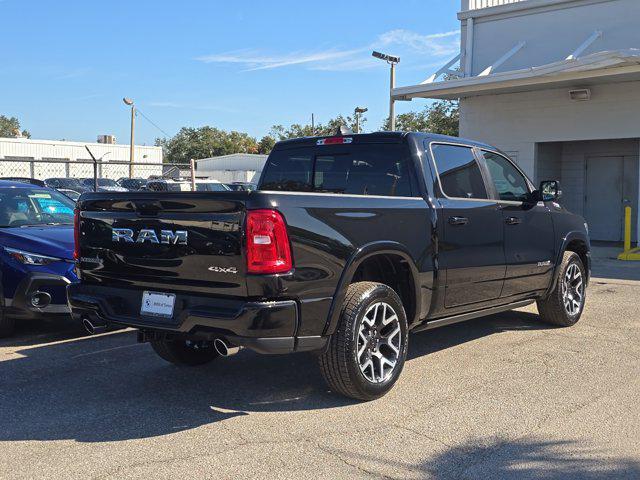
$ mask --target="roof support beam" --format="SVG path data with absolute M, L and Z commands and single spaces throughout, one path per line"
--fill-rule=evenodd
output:
M 597 30 L 589 37 L 570 55 L 565 60 L 575 60 L 590 46 L 598 39 L 602 37 L 603 31 Z
M 527 44 L 523 41 L 516 45 L 510 50 L 501 57 L 495 62 L 484 70 L 477 76 L 485 76 L 489 75 L 517 53 Z
M 447 73 L 454 76 L 458 77 L 462 76 L 460 72 L 455 70 L 451 70 L 451 67 L 460 60 L 462 55 L 460 53 L 446 64 L 439 70 L 424 81 L 420 83 L 423 84 L 433 83 L 441 75 Z

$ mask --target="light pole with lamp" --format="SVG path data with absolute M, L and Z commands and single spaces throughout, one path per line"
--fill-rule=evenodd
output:
M 134 149 L 134 139 L 135 117 L 135 107 L 134 102 L 131 98 L 123 97 L 123 102 L 127 105 L 131 107 L 131 118 L 130 141 L 130 159 L 129 174 L 130 178 L 133 178 Z
M 399 57 L 390 55 L 375 51 L 371 52 L 373 57 L 386 61 L 390 66 L 390 105 L 389 109 L 390 125 L 390 131 L 395 131 L 395 108 L 393 94 L 393 90 L 395 87 L 395 66 L 399 63 L 400 59 Z
M 368 108 L 364 107 L 356 107 L 354 111 L 355 121 L 355 134 L 360 133 L 360 115 L 368 111 Z

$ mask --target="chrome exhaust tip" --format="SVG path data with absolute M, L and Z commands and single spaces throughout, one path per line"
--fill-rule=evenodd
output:
M 86 331 L 91 335 L 93 335 L 105 332 L 107 329 L 107 324 L 98 325 L 94 324 L 88 317 L 82 318 L 82 323 Z
M 214 341 L 214 347 L 216 351 L 220 356 L 227 357 L 234 355 L 238 353 L 241 347 L 237 346 L 233 346 L 223 339 L 217 337 Z

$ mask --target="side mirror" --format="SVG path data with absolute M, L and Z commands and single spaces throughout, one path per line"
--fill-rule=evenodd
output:
M 560 182 L 556 180 L 547 180 L 541 182 L 538 192 L 539 201 L 540 199 L 544 202 L 551 201 L 555 201 L 561 198 L 562 194 L 560 187 Z

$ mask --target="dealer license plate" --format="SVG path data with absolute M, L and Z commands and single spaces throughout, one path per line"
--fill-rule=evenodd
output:
M 175 294 L 171 294 L 155 292 L 144 291 L 142 298 L 141 308 L 140 312 L 144 315 L 148 315 L 164 317 L 172 317 L 175 303 Z

